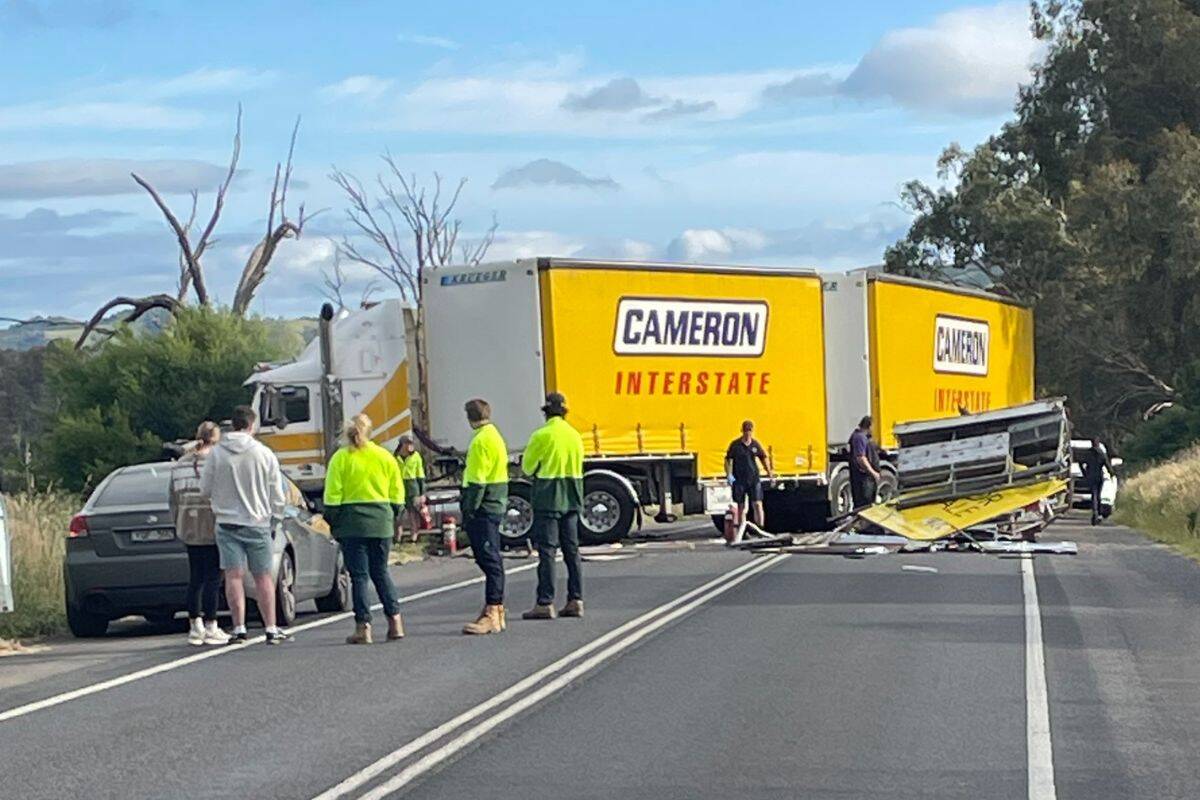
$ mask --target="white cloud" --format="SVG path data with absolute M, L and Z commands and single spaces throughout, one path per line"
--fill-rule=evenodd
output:
M 131 178 L 130 173 L 136 172 L 148 180 L 162 193 L 181 193 L 197 189 L 205 191 L 213 190 L 223 178 L 227 168 L 201 161 L 184 159 L 148 160 L 105 158 L 90 159 L 68 158 L 7 164 L 0 164 L 0 199 L 38 199 L 138 194 L 143 191 Z
M 180 130 L 198 127 L 204 120 L 198 112 L 139 102 L 85 102 L 58 104 L 40 102 L 0 107 L 0 130 L 34 130 L 54 128 L 80 128 L 102 130 Z
M 1032 37 L 1027 3 L 1005 2 L 995 6 L 960 9 L 939 15 L 929 27 L 899 29 L 885 34 L 863 57 L 841 87 L 844 94 L 862 98 L 886 97 L 907 108 L 971 114 L 994 114 L 1011 110 L 1020 84 L 1029 80 L 1031 67 L 1042 52 L 1042 45 Z
M 189 96 L 240 92 L 267 87 L 278 81 L 280 74 L 271 70 L 259 70 L 240 68 L 214 68 L 204 67 L 178 75 L 162 78 L 133 78 L 115 82 L 88 90 L 87 94 L 132 98 L 136 98 L 140 101 L 168 99 Z
M 409 33 L 401 33 L 397 35 L 397 40 L 402 43 L 419 45 L 432 47 L 451 51 L 459 49 L 460 45 L 455 41 L 445 37 L 433 36 Z
M 394 84 L 393 80 L 387 79 L 372 75 L 355 75 L 322 87 L 320 91 L 321 95 L 328 99 L 358 98 L 372 101 L 377 100 L 389 91 Z

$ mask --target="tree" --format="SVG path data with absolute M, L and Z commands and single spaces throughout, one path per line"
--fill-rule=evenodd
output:
M 367 266 L 398 289 L 403 300 L 415 304 L 415 314 L 406 320 L 406 333 L 414 343 L 417 361 L 413 397 L 414 425 L 427 428 L 427 401 L 425 395 L 427 363 L 424 335 L 423 284 L 425 272 L 453 264 L 458 247 L 458 263 L 474 266 L 482 262 L 494 241 L 498 225 L 495 215 L 489 228 L 477 242 L 459 242 L 462 222 L 453 215 L 468 179 L 460 179 L 453 191 L 444 196 L 442 176 L 435 172 L 432 191 L 420 184 L 414 174 L 405 175 L 390 154 L 381 156 L 387 170 L 376 175 L 377 197 L 373 197 L 355 176 L 334 167 L 329 177 L 342 191 L 348 202 L 346 218 L 367 244 L 361 247 L 348 235 L 338 243 L 338 252 L 349 260 Z
M 132 323 L 152 309 L 160 308 L 174 314 L 183 306 L 190 291 L 194 292 L 197 304 L 203 307 L 212 305 L 202 261 L 204 255 L 218 241 L 212 238 L 222 214 L 228 192 L 237 173 L 241 150 L 242 110 L 239 104 L 230 161 L 222 183 L 217 187 L 211 214 L 196 240 L 192 239 L 198 206 L 198 189 L 191 192 L 191 210 L 186 222 L 181 222 L 154 186 L 137 173 L 131 173 L 132 179 L 148 193 L 163 215 L 177 242 L 179 249 L 179 270 L 176 295 L 161 294 L 142 297 L 118 296 L 101 307 L 86 324 L 76 343 L 76 349 L 82 348 L 101 320 L 114 308 L 129 307 L 130 311 L 122 321 Z M 286 162 L 277 162 L 270 196 L 264 235 L 253 248 L 244 266 L 234 293 L 231 311 L 238 316 L 244 316 L 268 273 L 269 265 L 280 243 L 287 238 L 299 238 L 305 224 L 314 214 L 306 216 L 304 203 L 300 204 L 297 217 L 293 220 L 287 213 L 287 195 L 293 172 L 293 159 L 300 121 L 297 117 L 290 139 Z
M 1115 437 L 1137 428 L 1146 409 L 1185 399 L 1180 380 L 1200 356 L 1200 195 L 1200 95 L 1200 3 L 1195 0 L 1039 0 L 1033 3 L 1033 31 L 1047 43 L 1047 54 L 1018 98 L 1015 119 L 969 154 L 952 145 L 939 162 L 946 188 L 909 183 L 901 197 L 916 216 L 908 235 L 886 252 L 887 269 L 903 273 L 990 286 L 1033 304 L 1037 319 L 1039 384 L 1049 393 L 1069 395 L 1079 429 Z
M 200 421 L 227 419 L 233 407 L 250 399 L 243 382 L 259 362 L 281 360 L 295 355 L 303 345 L 297 333 L 258 319 L 249 319 L 211 308 L 181 306 L 161 334 L 151 337 L 134 335 L 127 327 L 120 330 L 101 348 L 84 351 L 54 345 L 47 350 L 46 395 L 52 405 L 46 435 L 33 451 L 39 474 L 72 490 L 85 489 L 117 466 L 160 457 L 162 443 L 192 436 Z

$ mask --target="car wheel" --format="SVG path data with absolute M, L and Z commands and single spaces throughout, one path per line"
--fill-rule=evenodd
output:
M 625 537 L 631 528 L 635 512 L 634 504 L 627 488 L 614 478 L 606 475 L 585 476 L 583 506 L 580 516 L 579 536 L 581 544 L 594 545 L 615 542 Z
M 351 583 L 350 577 L 345 565 L 341 554 L 339 553 L 337 560 L 334 581 L 330 592 L 326 596 L 317 598 L 315 602 L 318 610 L 322 612 L 343 612 L 349 610 L 352 606 Z
M 66 613 L 68 626 L 73 635 L 78 638 L 91 638 L 103 636 L 109 627 L 109 619 L 105 616 L 96 615 L 84 611 L 68 603 L 66 607 Z
M 276 623 L 283 628 L 291 625 L 295 622 L 297 603 L 295 592 L 295 568 L 291 554 L 285 551 L 280 562 L 280 569 L 275 583 L 276 605 Z
M 508 507 L 499 528 L 502 542 L 505 546 L 512 546 L 523 543 L 529 538 L 533 523 L 533 509 L 531 499 L 531 487 L 524 483 L 512 483 L 509 488 Z
M 174 612 L 158 612 L 154 613 L 149 613 L 144 615 L 148 623 L 164 632 L 179 632 L 187 629 L 187 623 L 186 618 L 182 619 L 176 619 Z

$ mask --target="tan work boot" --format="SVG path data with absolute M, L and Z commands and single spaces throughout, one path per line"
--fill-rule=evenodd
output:
M 553 619 L 557 616 L 553 605 L 547 604 L 537 604 L 530 610 L 523 613 L 522 618 L 526 620 L 549 620 Z
M 398 613 L 388 618 L 388 623 L 387 640 L 392 641 L 404 638 L 404 629 L 401 614 Z
M 488 605 L 481 611 L 477 620 L 463 627 L 463 633 L 469 635 L 480 635 L 496 633 L 503 630 L 503 605 Z
M 346 644 L 373 644 L 373 639 L 372 629 L 368 623 L 356 623 L 354 634 L 346 638 Z
M 507 627 L 506 607 L 502 604 L 498 606 L 499 612 L 500 631 L 504 631 Z
M 564 617 L 574 617 L 578 618 L 584 616 L 584 608 L 582 600 L 577 599 L 573 600 L 568 600 L 558 615 Z

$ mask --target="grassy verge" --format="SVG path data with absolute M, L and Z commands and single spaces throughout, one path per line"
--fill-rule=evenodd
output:
M 1120 523 L 1143 531 L 1155 539 L 1171 546 L 1200 561 L 1200 444 L 1155 467 L 1142 471 L 1124 483 L 1116 505 L 1115 518 Z
M 7 496 L 13 564 L 13 587 L 16 612 L 0 615 L 0 639 L 18 639 L 55 633 L 65 629 L 64 593 L 62 567 L 65 536 L 71 516 L 79 506 L 79 498 L 65 493 L 51 492 L 28 492 Z

